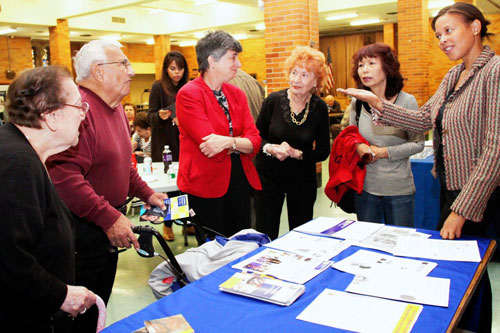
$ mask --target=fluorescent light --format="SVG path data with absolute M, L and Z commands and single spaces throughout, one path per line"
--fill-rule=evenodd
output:
M 102 39 L 115 40 L 117 41 L 122 39 L 121 35 L 104 35 L 106 36 L 101 36 Z
M 357 17 L 359 15 L 356 13 L 344 13 L 346 14 L 342 14 L 326 17 L 326 20 L 331 21 L 335 20 L 339 20 L 351 18 Z
M 436 10 L 432 12 L 430 16 L 433 17 L 434 17 L 438 14 L 440 10 Z
M 149 14 L 156 14 L 166 12 L 166 10 L 161 8 L 152 8 L 150 9 L 149 10 Z
M 154 45 L 155 41 L 154 43 L 154 39 L 148 39 L 146 42 L 147 45 Z
M 363 20 L 351 21 L 350 24 L 352 26 L 366 25 L 378 23 L 382 22 L 379 20 L 381 19 L 376 18 L 372 18 L 374 19 L 365 19 Z
M 259 24 L 254 28 L 257 30 L 265 30 L 266 26 L 265 28 L 265 23 L 261 23 Z
M 195 5 L 203 5 L 217 2 L 217 0 L 195 0 L 194 6 Z
M 197 42 L 195 41 L 182 41 L 184 42 L 180 42 L 179 45 L 179 46 L 183 47 L 188 46 L 192 46 L 196 45 Z
M 17 29 L 13 28 L 4 28 L 6 29 L 1 29 L 0 31 L 0 35 L 7 34 L 15 32 L 17 32 Z
M 204 31 L 202 32 L 197 32 L 193 35 L 198 39 L 199 39 L 203 38 L 206 34 L 206 32 Z
M 441 0 L 439 1 L 433 1 L 428 3 L 428 9 L 432 9 L 441 8 L 454 4 L 454 1 L 452 0 Z
M 249 38 L 248 37 L 248 35 L 246 34 L 233 34 L 232 37 L 237 40 L 241 40 Z

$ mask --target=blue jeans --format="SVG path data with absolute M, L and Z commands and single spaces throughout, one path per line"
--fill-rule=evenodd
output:
M 355 195 L 355 206 L 358 220 L 362 221 L 384 223 L 390 225 L 409 227 L 414 227 L 414 194 L 410 195 L 388 196 L 377 196 L 363 191 L 361 195 Z

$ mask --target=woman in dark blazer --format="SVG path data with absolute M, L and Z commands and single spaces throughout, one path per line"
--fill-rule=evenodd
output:
M 201 76 L 185 85 L 178 93 L 176 105 L 180 134 L 180 150 L 178 186 L 181 191 L 188 193 L 190 207 L 194 209 L 199 222 L 208 227 L 229 236 L 244 228 L 250 227 L 250 187 L 261 189 L 260 182 L 252 158 L 260 148 L 261 140 L 250 113 L 244 92 L 235 86 L 227 83 L 234 77 L 241 64 L 238 59 L 238 53 L 242 51 L 241 44 L 225 31 L 214 31 L 201 38 L 196 46 L 197 60 Z

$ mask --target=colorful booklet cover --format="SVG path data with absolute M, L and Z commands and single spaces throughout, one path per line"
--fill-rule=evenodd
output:
M 140 212 L 140 221 L 147 221 L 153 223 L 161 223 L 164 221 L 168 221 L 183 218 L 189 217 L 189 207 L 187 194 L 175 197 L 164 199 L 166 210 L 162 210 L 160 207 L 153 205 L 148 208 L 143 205 Z
M 252 274 L 238 272 L 219 286 L 219 289 L 225 292 L 237 294 L 284 306 L 288 306 L 294 302 L 299 296 L 303 294 L 305 290 L 305 286 L 263 276 Z

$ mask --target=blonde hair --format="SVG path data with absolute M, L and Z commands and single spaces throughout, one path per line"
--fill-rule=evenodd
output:
M 288 80 L 289 75 L 292 70 L 295 66 L 299 66 L 304 67 L 307 71 L 312 72 L 316 75 L 316 84 L 317 92 L 321 91 L 326 75 L 325 55 L 322 52 L 307 46 L 299 46 L 293 50 L 290 56 L 286 59 L 285 64 L 285 71 L 286 79 Z

